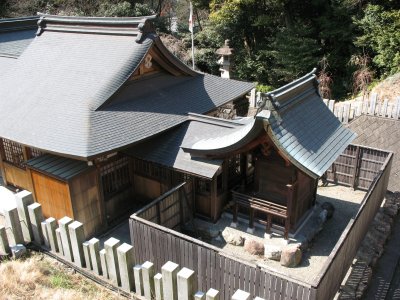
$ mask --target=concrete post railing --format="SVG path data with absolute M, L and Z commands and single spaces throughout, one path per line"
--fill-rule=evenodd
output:
M 83 224 L 66 216 L 59 220 L 50 217 L 44 220 L 41 205 L 33 202 L 33 197 L 29 192 L 23 191 L 16 195 L 17 208 L 11 208 L 6 211 L 6 227 L 0 225 L 0 256 L 9 255 L 12 250 L 9 246 L 32 242 L 48 250 L 64 259 L 76 265 L 76 267 L 97 276 L 101 276 L 105 280 L 110 280 L 111 284 L 129 293 L 134 292 L 146 300 L 182 300 L 197 299 L 215 300 L 220 299 L 220 292 L 212 288 L 205 292 L 197 290 L 196 284 L 197 280 L 195 271 L 185 267 L 181 268 L 178 264 L 168 261 L 161 267 L 161 273 L 156 274 L 154 263 L 147 261 L 142 264 L 134 261 L 134 247 L 126 243 L 121 244 L 119 240 L 111 238 L 104 242 L 104 249 L 100 249 L 100 244 L 98 238 L 93 238 L 87 241 L 84 235 Z M 238 300 L 245 300 L 250 299 L 250 294 L 239 290 L 231 298 Z

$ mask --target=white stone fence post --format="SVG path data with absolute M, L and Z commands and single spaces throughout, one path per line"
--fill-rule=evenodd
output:
M 47 250 L 67 261 L 74 264 L 77 268 L 96 276 L 128 293 L 135 293 L 140 299 L 153 300 L 188 300 L 192 299 L 219 300 L 222 296 L 218 290 L 211 288 L 207 291 L 198 291 L 196 273 L 192 270 L 169 261 L 162 266 L 161 273 L 156 274 L 154 264 L 148 261 L 142 263 L 135 262 L 132 244 L 122 243 L 117 239 L 111 238 L 104 242 L 104 249 L 100 249 L 99 239 L 92 238 L 88 241 L 84 235 L 83 224 L 66 216 L 57 221 L 51 217 L 44 219 L 41 204 L 33 202 L 33 198 L 30 192 L 24 191 L 16 194 L 17 207 L 8 209 L 5 214 L 6 220 L 6 227 L 0 225 L 0 256 L 18 255 L 12 251 L 14 246 L 20 247 L 31 242 L 42 248 Z M 250 294 L 244 291 L 237 290 L 232 296 L 231 300 L 250 300 Z M 262 300 L 258 297 L 253 299 Z

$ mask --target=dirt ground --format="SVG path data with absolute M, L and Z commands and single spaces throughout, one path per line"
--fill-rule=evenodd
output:
M 252 255 L 244 251 L 243 247 L 226 244 L 223 239 L 211 240 L 212 244 L 223 249 L 223 251 L 244 260 L 259 264 L 278 273 L 290 276 L 303 281 L 306 280 L 310 282 L 319 274 L 327 258 L 333 249 L 341 234 L 351 218 L 355 215 L 365 194 L 363 191 L 355 191 L 347 187 L 332 185 L 325 187 L 319 187 L 318 192 L 317 203 L 321 204 L 325 202 L 331 202 L 335 208 L 334 216 L 326 222 L 322 230 L 314 239 L 308 250 L 304 252 L 301 264 L 295 268 L 288 268 L 281 266 L 279 261 L 267 260 L 259 256 Z M 248 223 L 242 221 L 237 228 L 245 238 L 257 240 L 265 244 L 283 245 L 284 243 L 282 236 L 275 234 L 272 238 L 267 240 L 263 238 L 264 232 L 264 228 L 256 228 L 255 234 L 250 234 L 246 233 Z M 232 219 L 228 217 L 224 217 L 216 224 L 221 232 L 226 226 L 230 226 Z M 303 233 L 301 228 L 292 239 L 290 243 L 297 243 L 296 239 Z
M 101 286 L 96 284 L 55 260 L 43 254 L 34 252 L 29 252 L 27 257 L 17 260 L 4 261 L 0 263 L 0 299 L 15 299 L 34 300 L 41 299 L 68 300 L 72 299 L 77 300 L 108 300 L 127 299 Z

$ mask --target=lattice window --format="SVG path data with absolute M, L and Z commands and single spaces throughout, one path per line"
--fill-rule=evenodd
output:
M 169 171 L 168 169 L 157 165 L 153 163 L 137 159 L 135 161 L 135 173 L 139 174 L 146 177 L 158 180 L 167 180 Z
M 38 149 L 34 148 L 30 148 L 30 154 L 31 158 L 35 158 L 40 156 L 44 154 L 43 152 Z
M 129 169 L 129 158 L 123 157 L 112 161 L 102 166 L 100 170 L 102 183 L 103 187 L 103 191 L 105 199 L 109 198 L 113 195 L 126 189 L 130 187 L 132 182 Z
M 2 139 L 3 148 L 4 152 L 4 161 L 5 161 L 21 168 L 25 168 L 25 162 L 24 158 L 22 145 L 20 144 L 7 139 Z
M 196 181 L 196 193 L 205 195 L 209 195 L 211 192 L 211 181 L 203 179 L 198 178 Z

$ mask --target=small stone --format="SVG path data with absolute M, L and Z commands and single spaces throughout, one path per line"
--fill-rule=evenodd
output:
M 229 228 L 225 228 L 222 233 L 223 239 L 224 237 L 225 242 L 236 246 L 242 246 L 244 243 L 244 239 L 240 234 Z
M 246 239 L 244 242 L 244 250 L 253 255 L 263 255 L 264 253 L 264 246 L 262 243 L 255 240 L 250 239 Z
M 327 219 L 333 218 L 332 217 L 335 210 L 334 206 L 329 202 L 325 202 L 321 205 L 321 209 L 324 210 L 328 211 L 327 212 Z
M 295 267 L 300 264 L 302 257 L 302 252 L 298 246 L 299 245 L 289 245 L 282 249 L 280 263 L 281 265 L 287 267 Z
M 279 261 L 281 257 L 282 249 L 280 246 L 264 244 L 264 257 L 267 259 Z
M 25 255 L 27 251 L 25 246 L 21 244 L 16 244 L 18 245 L 12 246 L 10 247 L 12 255 L 14 259 L 18 259 L 24 255 Z

